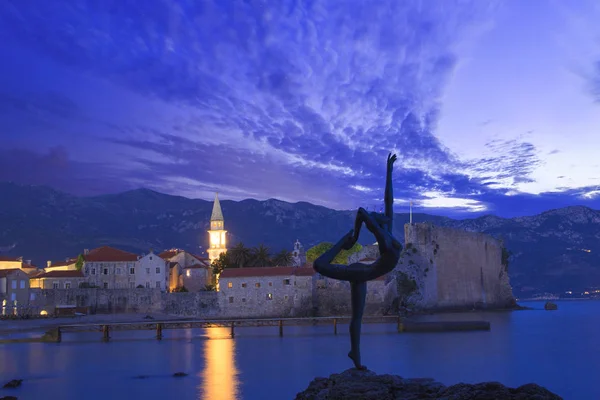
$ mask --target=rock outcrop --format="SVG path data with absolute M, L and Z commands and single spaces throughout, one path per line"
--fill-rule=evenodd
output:
M 496 382 L 488 382 L 476 384 L 466 384 L 462 383 L 451 386 L 446 386 L 431 379 L 407 379 L 394 375 L 378 375 L 372 371 L 366 370 L 349 369 L 339 374 L 333 374 L 328 378 L 316 378 L 309 384 L 308 388 L 296 396 L 296 400 L 401 400 L 439 399 L 452 400 L 514 399 L 561 400 L 561 397 L 536 384 L 528 384 L 515 388 L 510 388 Z

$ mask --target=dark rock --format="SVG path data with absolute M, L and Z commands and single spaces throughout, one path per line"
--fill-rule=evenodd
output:
M 5 397 L 0 397 L 0 400 L 18 400 L 18 398 L 14 396 L 3 396 Z
M 172 375 L 175 377 L 183 377 L 188 376 L 188 374 L 183 372 L 177 372 Z
M 561 400 L 562 398 L 535 384 L 529 384 L 516 388 L 510 388 L 496 382 L 488 382 L 476 384 L 459 384 L 448 387 L 430 378 L 407 379 L 394 375 L 378 375 L 372 371 L 366 370 L 349 369 L 339 374 L 333 374 L 328 378 L 316 378 L 311 382 L 306 390 L 297 394 L 296 400 L 386 400 L 412 400 L 429 399 L 462 400 L 479 400 L 488 399 L 519 400 L 529 399 L 544 400 Z
M 16 388 L 20 386 L 23 380 L 21 379 L 13 379 L 5 384 L 3 387 L 6 388 Z
M 558 306 L 554 303 L 550 302 L 546 302 L 544 307 L 546 311 L 547 310 L 557 310 L 558 308 Z

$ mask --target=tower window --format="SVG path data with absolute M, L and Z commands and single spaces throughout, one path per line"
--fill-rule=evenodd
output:
M 233 286 L 232 282 L 228 282 L 228 288 L 232 288 Z
M 272 300 L 273 298 L 273 297 L 272 293 L 268 293 L 266 296 L 267 301 L 268 300 Z
M 261 284 L 260 286 L 260 283 L 257 282 L 255 285 L 256 288 L 260 288 Z

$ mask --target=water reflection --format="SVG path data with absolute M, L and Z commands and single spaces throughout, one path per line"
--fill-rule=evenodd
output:
M 238 372 L 235 361 L 235 340 L 228 337 L 229 332 L 227 328 L 210 328 L 206 330 L 207 334 L 207 338 L 204 342 L 205 367 L 201 373 L 202 384 L 199 388 L 199 399 L 214 400 L 235 400 L 240 398 Z

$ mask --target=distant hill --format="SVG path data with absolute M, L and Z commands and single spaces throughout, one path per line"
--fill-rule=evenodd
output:
M 16 242 L 18 246 L 8 251 L 9 255 L 22 256 L 42 267 L 47 260 L 59 260 L 79 254 L 86 248 L 108 245 L 139 253 L 146 252 L 151 248 L 158 251 L 173 247 L 178 247 L 201 253 L 207 242 L 212 202 L 167 195 L 144 189 L 96 197 L 76 197 L 45 187 L 0 183 L 0 246 L 8 246 Z M 547 211 L 535 216 L 506 219 L 494 216 L 484 216 L 473 219 L 458 220 L 426 214 L 413 214 L 413 222 L 428 221 L 438 225 L 483 232 L 504 239 L 507 248 L 513 252 L 509 269 L 512 284 L 517 294 L 579 290 L 600 285 L 600 212 L 580 206 Z M 335 241 L 352 227 L 355 211 L 337 211 L 303 202 L 291 203 L 271 199 L 266 201 L 248 200 L 237 202 L 225 200 L 221 202 L 230 244 L 242 241 L 247 247 L 264 243 L 274 251 L 291 248 L 297 238 L 308 248 L 322 241 Z M 403 240 L 403 224 L 408 222 L 408 214 L 396 214 L 395 235 Z M 375 241 L 371 235 L 363 235 L 360 243 L 365 244 Z

